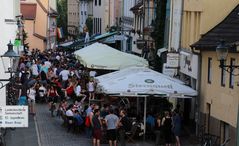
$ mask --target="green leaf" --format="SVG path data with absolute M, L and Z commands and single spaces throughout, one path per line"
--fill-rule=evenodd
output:
M 21 46 L 21 40 L 15 39 L 14 44 L 14 46 L 18 47 Z

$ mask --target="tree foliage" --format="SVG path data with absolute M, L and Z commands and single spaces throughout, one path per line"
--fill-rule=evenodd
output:
M 63 30 L 64 36 L 68 35 L 67 34 L 67 0 L 57 0 L 57 9 L 59 16 L 58 14 L 57 21 L 57 27 L 61 27 Z
M 89 31 L 89 34 L 92 35 L 93 31 L 93 19 L 90 17 L 89 16 L 86 20 L 86 25 Z
M 154 68 L 158 71 L 162 72 L 162 67 L 163 63 L 162 59 L 158 57 L 157 53 L 158 49 L 164 47 L 164 38 L 165 26 L 166 12 L 166 8 L 167 0 L 156 0 L 157 7 L 156 8 L 156 18 L 154 22 L 153 20 L 154 30 L 151 35 L 151 37 L 155 40 L 156 54 L 155 52 Z

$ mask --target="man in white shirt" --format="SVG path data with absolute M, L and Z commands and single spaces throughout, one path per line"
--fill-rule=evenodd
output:
M 65 88 L 66 88 L 67 85 L 66 84 L 70 74 L 69 70 L 65 69 L 63 70 L 59 73 L 59 77 L 60 75 L 62 79 L 62 87 Z
M 66 116 L 69 117 L 73 117 L 74 115 L 73 111 L 70 109 L 69 108 L 66 112 Z
M 64 69 L 64 70 L 61 71 L 59 75 L 60 76 L 61 76 L 63 81 L 67 81 L 70 73 L 69 70 Z
M 49 68 L 51 67 L 51 62 L 48 60 L 43 63 Z
M 33 63 L 31 67 L 32 74 L 35 78 L 36 77 L 39 75 L 38 67 L 36 63 L 35 62 L 34 60 Z
M 78 83 L 74 90 L 76 96 L 79 97 L 81 94 L 81 88 L 80 83 Z
M 47 92 L 46 88 L 42 85 L 44 84 L 41 84 L 38 91 L 39 91 L 40 101 L 42 102 L 46 102 L 46 96 Z

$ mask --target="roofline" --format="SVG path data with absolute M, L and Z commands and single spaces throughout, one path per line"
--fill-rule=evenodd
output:
M 203 37 L 212 31 L 224 22 L 231 13 L 237 9 L 238 6 L 239 8 L 239 3 L 234 9 L 233 7 L 233 11 L 232 9 L 227 16 L 220 22 L 207 32 L 201 36 L 201 38 L 196 42 L 189 46 L 192 48 L 195 48 L 196 50 L 200 50 L 200 48 L 196 47 L 200 45 L 195 45 L 196 43 L 200 41 Z M 208 45 L 204 45 L 206 46 L 202 45 L 199 47 L 208 48 L 210 48 L 210 46 L 208 47 Z M 230 43 L 230 45 L 231 45 L 235 44 L 239 42 L 239 38 L 238 41 Z M 219 39 L 218 42 L 220 41 Z

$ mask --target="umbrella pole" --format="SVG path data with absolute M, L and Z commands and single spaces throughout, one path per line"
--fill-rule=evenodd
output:
M 140 112 L 140 108 L 139 97 L 137 97 L 137 114 L 138 116 Z
M 146 128 L 146 115 L 147 101 L 147 97 L 145 96 L 144 109 L 144 139 L 145 141 Z

